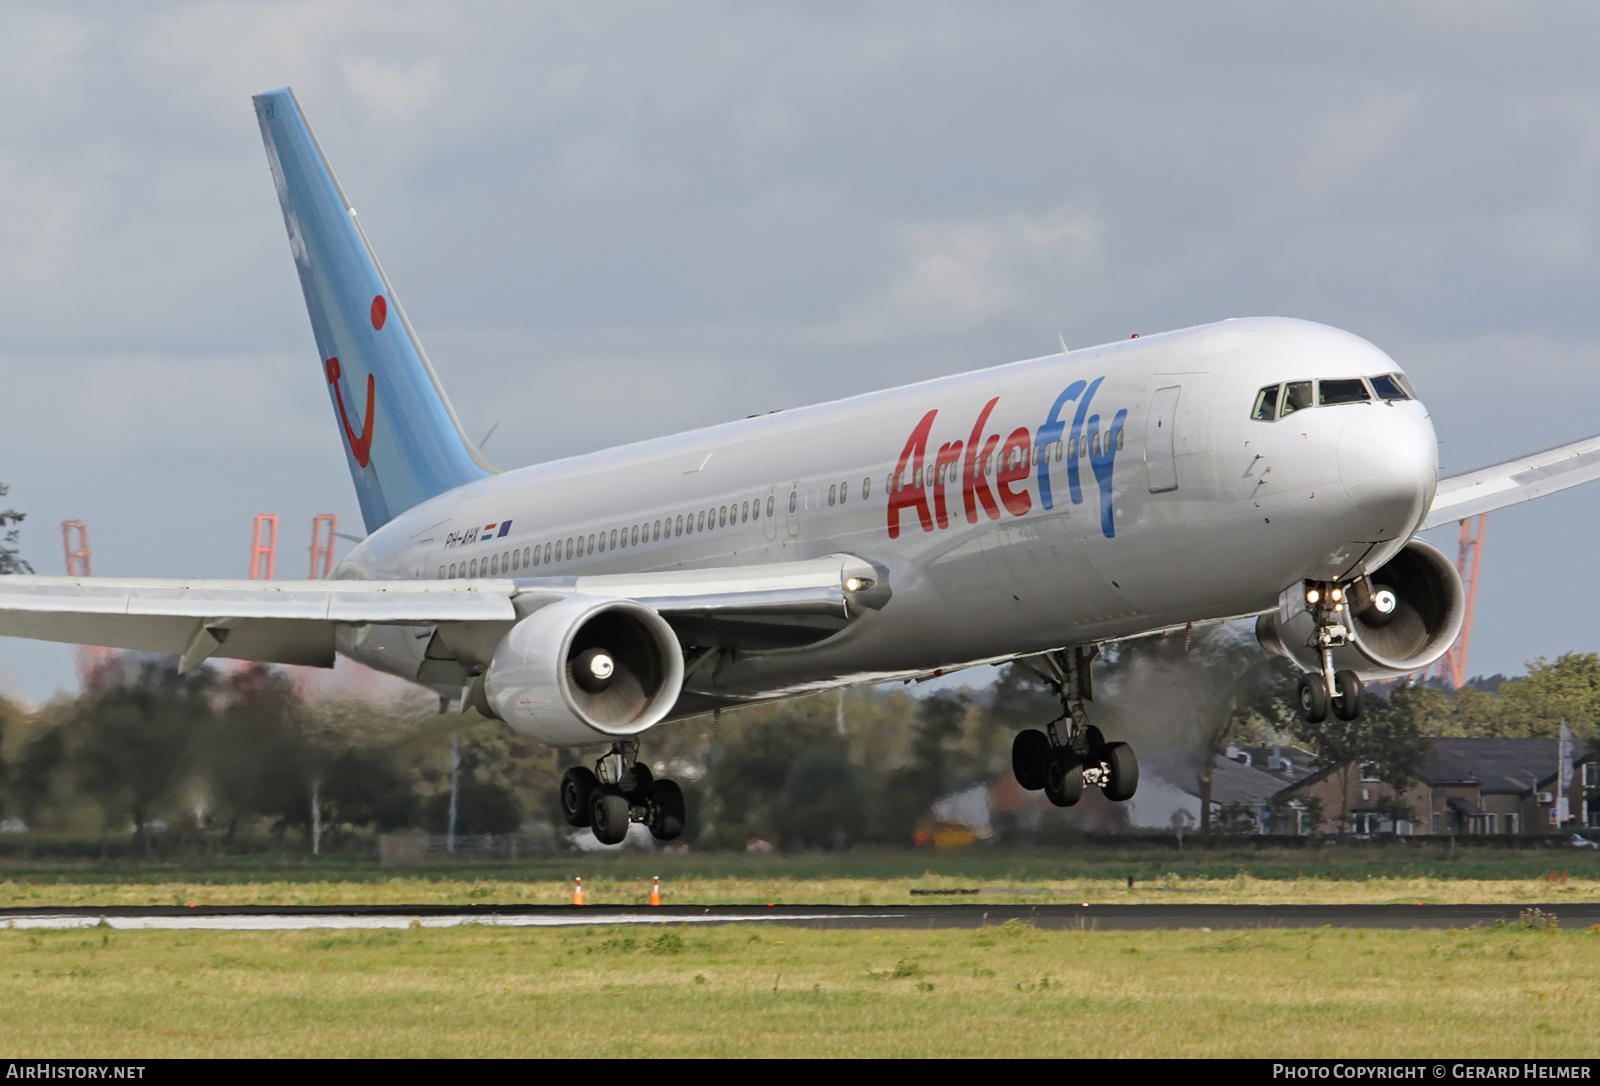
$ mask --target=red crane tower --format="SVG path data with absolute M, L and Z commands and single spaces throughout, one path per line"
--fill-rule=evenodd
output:
M 1425 678 L 1438 677 L 1444 686 L 1455 690 L 1465 683 L 1467 675 L 1467 660 L 1482 553 L 1482 546 L 1486 524 L 1486 513 L 1462 520 L 1456 568 L 1463 582 L 1465 594 L 1465 615 L 1460 633 L 1454 645 L 1434 664 L 1425 672 Z
M 85 522 L 80 521 L 63 521 L 62 526 L 65 566 L 68 577 L 92 577 L 91 551 Z M 87 692 L 94 688 L 105 666 L 115 658 L 114 651 L 103 647 L 79 645 L 75 651 L 75 662 L 82 689 Z
M 310 579 L 324 579 L 330 576 L 334 557 L 337 521 L 336 514 L 320 514 L 314 517 L 312 539 L 310 553 Z
M 92 576 L 91 555 L 86 526 L 83 521 L 62 521 L 62 528 L 66 567 L 67 576 Z
M 275 514 L 258 514 L 255 519 L 252 535 L 251 561 L 249 579 L 275 579 L 275 557 L 279 517 Z

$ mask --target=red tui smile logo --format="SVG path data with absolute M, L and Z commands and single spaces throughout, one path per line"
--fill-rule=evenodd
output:
M 331 357 L 326 362 L 327 379 L 334 389 L 341 421 L 351 450 L 359 466 L 363 469 L 367 467 L 370 457 L 375 399 L 375 378 L 369 373 L 367 380 L 366 406 L 362 431 L 358 437 L 350 423 L 339 383 L 341 369 L 338 357 Z

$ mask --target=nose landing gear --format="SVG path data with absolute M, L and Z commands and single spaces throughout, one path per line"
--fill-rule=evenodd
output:
M 1347 644 L 1350 632 L 1346 624 L 1350 603 L 1347 587 L 1336 584 L 1310 584 L 1305 591 L 1306 609 L 1314 619 L 1315 629 L 1310 647 L 1317 651 L 1322 666 L 1319 674 L 1302 674 L 1297 687 L 1297 702 L 1302 718 L 1312 724 L 1324 722 L 1331 711 L 1338 720 L 1351 721 L 1360 718 L 1364 685 L 1355 671 L 1334 668 L 1333 650 Z M 1373 605 L 1386 613 L 1393 610 L 1393 595 L 1385 590 L 1388 596 L 1388 608 L 1375 596 Z
M 1053 804 L 1067 808 L 1079 802 L 1086 787 L 1100 787 L 1109 800 L 1124 801 L 1135 795 L 1140 770 L 1132 748 L 1121 742 L 1106 742 L 1099 728 L 1087 722 L 1084 702 L 1092 699 L 1090 663 L 1098 651 L 1097 645 L 1054 651 L 1042 657 L 1052 674 L 1043 676 L 1061 701 L 1062 715 L 1045 725 L 1045 730 L 1026 729 L 1014 739 L 1012 760 L 1014 776 L 1023 788 L 1034 791 L 1042 789 Z
M 637 761 L 638 740 L 614 742 L 610 751 L 595 762 L 594 771 L 582 766 L 568 769 L 560 785 L 561 810 L 567 822 L 577 828 L 590 827 L 601 844 L 620 844 L 633 821 L 645 824 L 656 839 L 669 842 L 683 835 L 686 804 L 680 787 L 669 779 L 655 780 L 648 766 Z

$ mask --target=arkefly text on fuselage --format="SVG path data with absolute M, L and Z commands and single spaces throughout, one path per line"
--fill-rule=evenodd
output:
M 1070 500 L 1075 505 L 1084 501 L 1079 463 L 1089 462 L 1099 489 L 1101 530 L 1107 539 L 1116 535 L 1112 511 L 1114 464 L 1117 452 L 1123 447 L 1127 409 L 1118 409 L 1103 433 L 1100 414 L 1088 415 L 1092 398 L 1104 379 L 1102 375 L 1091 382 L 1076 380 L 1060 393 L 1035 438 L 1026 427 L 1018 427 L 1002 440 L 998 433 L 983 436 L 989 418 L 1000 397 L 991 398 L 983 407 L 966 438 L 941 443 L 931 460 L 928 453 L 939 409 L 929 410 L 909 436 L 889 484 L 887 528 L 890 539 L 899 537 L 901 511 L 914 512 L 923 531 L 948 528 L 951 520 L 945 487 L 959 486 L 962 510 L 968 524 L 978 524 L 979 509 L 992 520 L 1001 519 L 1002 511 L 1020 518 L 1035 507 L 1029 492 L 1016 489 L 1037 468 L 1039 504 L 1046 511 L 1054 508 L 1050 463 L 1064 460 Z M 1065 405 L 1080 398 L 1068 437 L 1062 440 L 1065 423 L 1059 419 Z M 992 475 L 995 481 L 992 491 L 987 479 Z

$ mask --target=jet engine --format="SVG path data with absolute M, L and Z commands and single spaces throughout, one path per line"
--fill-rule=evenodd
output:
M 1335 669 L 1351 669 L 1363 680 L 1391 679 L 1419 671 L 1439 659 L 1454 644 L 1463 623 L 1465 610 L 1464 590 L 1459 574 L 1443 554 L 1429 544 L 1413 539 L 1382 567 L 1348 587 L 1344 610 L 1338 613 L 1347 632 L 1345 645 L 1333 649 Z M 1256 634 L 1263 648 L 1290 659 L 1306 671 L 1320 671 L 1314 618 L 1305 608 L 1305 591 L 1299 585 L 1286 594 L 1278 612 L 1258 617 Z
M 656 611 L 635 601 L 614 598 L 574 596 L 547 605 L 518 622 L 498 645 L 487 670 L 474 686 L 471 701 L 481 711 L 502 720 L 524 735 L 550 745 L 581 745 L 631 737 L 660 722 L 677 702 L 684 679 L 682 652 L 675 633 Z

